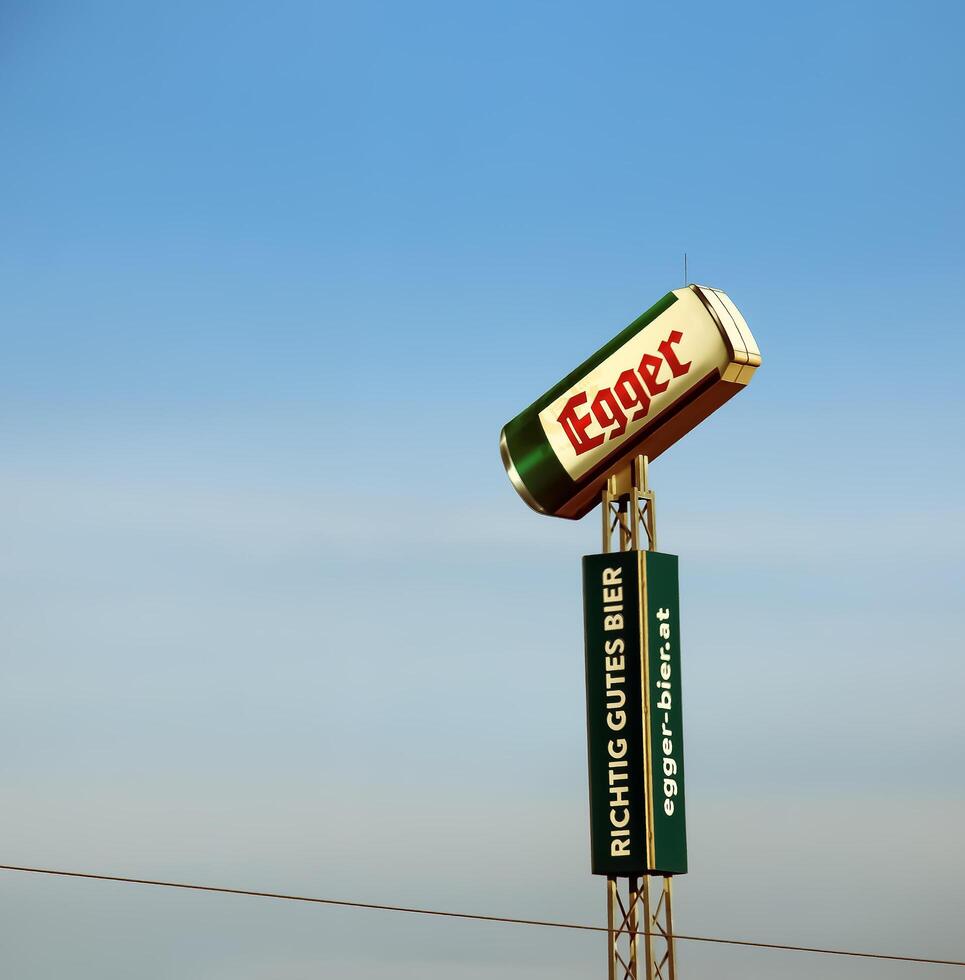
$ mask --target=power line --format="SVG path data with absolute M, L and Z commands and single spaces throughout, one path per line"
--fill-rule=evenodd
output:
M 583 924 L 447 911 L 304 896 L 273 892 L 81 872 L 19 866 L 0 865 L 0 870 L 52 876 L 125 883 L 205 892 L 267 898 L 351 908 L 397 912 L 459 919 L 596 932 L 607 932 L 606 927 Z M 679 934 L 675 933 L 675 938 L 680 940 L 755 948 L 812 953 L 914 963 L 965 967 L 965 961 L 961 961 L 772 943 Z M 644 931 L 637 931 L 638 936 L 657 935 Z

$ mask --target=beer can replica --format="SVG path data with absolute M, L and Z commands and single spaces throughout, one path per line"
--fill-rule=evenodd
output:
M 538 513 L 578 520 L 598 503 L 607 478 L 641 453 L 653 460 L 749 383 L 762 358 L 743 317 L 726 294 L 712 287 L 693 285 L 670 292 L 593 355 L 503 427 L 500 439 L 501 456 L 510 480 L 524 501 Z

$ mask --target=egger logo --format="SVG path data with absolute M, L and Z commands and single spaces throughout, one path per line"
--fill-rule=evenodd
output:
M 657 347 L 659 355 L 645 352 L 636 368 L 629 368 L 621 372 L 611 387 L 600 388 L 590 404 L 589 411 L 580 411 L 589 399 L 586 391 L 578 392 L 568 399 L 557 419 L 578 456 L 602 445 L 607 438 L 612 439 L 623 436 L 629 423 L 645 418 L 650 413 L 651 399 L 667 390 L 671 380 L 687 374 L 692 366 L 692 360 L 682 364 L 674 349 L 683 339 L 682 331 L 674 329 Z M 670 377 L 660 378 L 663 367 L 669 369 Z

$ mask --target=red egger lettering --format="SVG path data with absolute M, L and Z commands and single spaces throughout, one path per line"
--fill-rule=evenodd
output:
M 666 391 L 671 379 L 660 380 L 659 374 L 665 363 L 673 379 L 683 376 L 689 372 L 693 362 L 682 364 L 673 348 L 683 339 L 680 330 L 672 330 L 666 340 L 658 345 L 659 356 L 648 353 L 644 354 L 638 366 L 624 370 L 610 387 L 600 389 L 594 397 L 588 411 L 581 414 L 578 410 L 589 401 L 587 391 L 576 393 L 566 403 L 558 419 L 578 456 L 603 444 L 610 429 L 609 440 L 624 435 L 629 423 L 642 419 L 649 413 L 652 397 Z M 594 423 L 603 431 L 593 432 Z

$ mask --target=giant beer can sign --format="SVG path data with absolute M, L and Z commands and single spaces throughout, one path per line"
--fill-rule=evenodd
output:
M 760 352 L 741 314 L 726 294 L 710 287 L 693 285 L 672 291 L 504 427 L 499 441 L 504 465 L 515 488 L 530 507 L 547 515 L 578 519 L 597 503 L 606 478 L 641 453 L 653 460 L 745 386 L 761 362 Z

